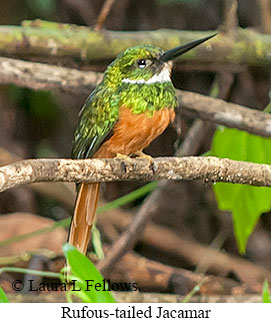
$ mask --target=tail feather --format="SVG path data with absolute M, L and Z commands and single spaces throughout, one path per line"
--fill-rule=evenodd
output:
M 99 189 L 100 185 L 99 183 L 87 184 L 82 183 L 77 198 L 72 221 L 70 228 L 69 237 L 68 242 L 76 247 L 80 251 L 84 254 L 86 253 L 91 234 L 91 229 L 95 219 L 96 212 L 99 196 Z

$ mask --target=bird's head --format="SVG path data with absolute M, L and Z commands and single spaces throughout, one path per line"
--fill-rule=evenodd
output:
M 124 51 L 110 64 L 105 72 L 105 78 L 110 84 L 115 85 L 122 83 L 142 83 L 149 84 L 157 82 L 165 82 L 170 81 L 170 75 L 172 67 L 172 61 L 183 54 L 195 47 L 215 36 L 215 34 L 207 37 L 187 43 L 167 51 L 162 50 L 161 48 L 150 45 L 142 45 L 128 48 Z

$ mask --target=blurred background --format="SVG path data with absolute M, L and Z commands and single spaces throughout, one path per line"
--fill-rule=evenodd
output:
M 86 98 L 81 95 L 76 96 L 57 92 L 35 91 L 11 85 L 0 85 L 0 161 L 2 165 L 18 159 L 48 157 L 70 157 L 71 145 L 79 111 Z M 210 244 L 234 257 L 240 257 L 234 236 L 232 222 L 230 213 L 218 210 L 211 186 L 201 182 L 175 182 L 167 187 L 154 220 L 156 224 L 168 229 L 174 234 L 184 238 L 188 244 L 185 248 L 189 252 L 201 253 L 200 245 L 206 247 Z M 217 30 L 224 21 L 225 0 L 122 0 L 114 3 L 105 21 L 103 28 L 110 30 L 126 30 L 135 31 L 165 28 L 183 30 Z M 268 93 L 270 85 L 270 70 L 266 67 L 228 66 L 199 66 L 177 63 L 172 74 L 175 87 L 207 95 L 211 93 L 216 76 L 220 76 L 221 97 L 225 100 L 261 110 L 268 104 Z M 0 225 L 0 240 L 34 229 L 36 220 L 28 219 L 29 214 L 42 216 L 36 221 L 42 226 L 47 220 L 56 221 L 66 218 L 72 214 L 72 202 L 75 193 L 69 186 L 46 189 L 35 189 L 35 186 L 23 186 L 0 193 L 0 214 L 6 226 Z M 1 0 L 0 4 L 0 25 L 20 25 L 23 20 L 39 19 L 94 27 L 104 2 L 100 0 Z M 242 258 L 261 266 L 267 270 L 271 270 L 271 216 L 265 213 L 262 217 L 248 243 L 247 252 Z M 178 253 L 143 239 L 138 242 L 135 249 L 138 255 L 171 267 L 182 268 L 194 271 L 198 265 L 197 261 Z M 243 28 L 252 28 L 263 33 L 269 33 L 263 22 L 262 0 L 238 0 L 238 24 Z M 171 126 L 145 151 L 153 156 L 172 156 L 175 150 L 177 137 L 175 126 Z M 145 184 L 141 182 L 103 184 L 102 195 L 104 201 L 111 201 Z M 0 252 L 0 256 L 9 256 L 37 248 L 49 248 L 44 241 L 33 241 L 12 250 L 7 246 Z M 120 233 L 121 225 L 114 227 L 102 220 L 98 226 L 101 232 L 103 242 L 108 245 Z M 244 282 L 236 273 L 217 269 L 206 269 L 209 273 L 227 278 L 237 283 Z M 119 212 L 130 216 L 136 213 L 144 199 L 142 198 L 123 207 Z M 73 68 L 98 71 L 103 71 L 109 62 L 103 62 L 98 65 L 81 66 L 74 63 Z M 209 150 L 213 132 L 211 131 L 196 153 L 201 154 Z M 60 237 L 55 234 L 50 236 L 53 251 L 58 255 L 62 246 L 55 247 L 54 238 L 65 242 L 65 235 L 61 230 Z M 182 132 L 180 142 L 185 137 L 193 121 L 188 118 L 181 120 Z M 5 218 L 5 214 L 23 212 L 26 221 L 19 221 L 17 216 Z M 161 290 L 161 286 L 152 288 L 143 284 L 142 290 Z M 171 291 L 175 288 L 168 286 L 161 291 Z M 29 258 L 26 263 L 19 259 L 24 266 L 29 266 Z M 264 12 L 271 19 L 271 12 Z M 163 236 L 165 245 L 168 237 Z

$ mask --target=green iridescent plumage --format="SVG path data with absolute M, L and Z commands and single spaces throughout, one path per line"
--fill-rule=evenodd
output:
M 88 98 L 80 113 L 79 123 L 75 133 L 72 152 L 72 158 L 91 158 L 112 132 L 117 121 L 120 107 L 124 106 L 130 109 L 135 114 L 146 113 L 148 117 L 151 117 L 154 111 L 164 108 L 176 108 L 177 102 L 174 86 L 169 79 L 162 82 L 146 83 L 155 75 L 159 75 L 166 63 L 159 62 L 159 59 L 163 53 L 163 50 L 157 47 L 149 46 L 137 46 L 128 49 L 119 55 L 108 67 L 104 74 L 103 80 Z M 143 69 L 137 63 L 144 58 L 146 65 Z
M 72 152 L 72 158 L 89 158 L 93 157 L 104 158 L 112 158 L 121 154 L 135 154 L 142 157 L 142 149 L 146 148 L 156 137 L 160 135 L 173 120 L 175 115 L 174 109 L 177 105 L 175 90 L 171 82 L 170 75 L 172 65 L 171 60 L 208 39 L 204 38 L 165 52 L 160 48 L 152 46 L 140 46 L 129 48 L 119 55 L 107 68 L 102 81 L 88 98 L 80 113 L 79 123 L 75 133 Z M 82 253 L 86 253 L 91 233 L 91 229 L 95 221 L 95 217 L 98 201 L 100 183 L 83 183 L 77 185 L 78 192 L 69 234 L 69 243 L 79 249 Z
M 88 98 L 80 113 L 79 122 L 75 134 L 72 151 L 72 158 L 89 158 L 93 156 L 102 144 L 114 131 L 114 126 L 118 121 L 120 107 L 130 108 L 134 115 L 145 113 L 147 117 L 151 118 L 154 112 L 163 108 L 176 108 L 177 102 L 175 91 L 170 79 L 171 65 L 170 61 L 181 55 L 216 35 L 212 35 L 175 48 L 165 52 L 161 48 L 150 45 L 136 46 L 127 49 L 123 52 L 109 65 L 104 74 L 103 80 Z

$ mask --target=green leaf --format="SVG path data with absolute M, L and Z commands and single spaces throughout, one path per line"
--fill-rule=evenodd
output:
M 232 212 L 234 228 L 236 238 L 240 253 L 245 253 L 247 241 L 253 231 L 261 214 L 270 210 L 271 206 L 271 188 L 265 187 L 256 187 L 247 185 L 224 183 L 217 183 L 213 186 L 218 205 L 221 210 L 226 210 Z M 236 129 L 231 129 L 223 127 L 219 127 L 215 133 L 212 144 L 210 155 L 236 160 L 253 162 L 271 164 L 271 139 L 250 134 L 244 131 L 240 131 Z
M 95 223 L 92 228 L 92 233 L 91 231 L 92 237 L 92 241 L 94 250 L 96 255 L 97 255 L 98 259 L 104 259 L 104 254 L 102 245 L 101 236 L 99 231 Z
M 271 303 L 271 296 L 269 287 L 268 282 L 266 279 L 263 285 L 262 296 L 262 302 L 265 303 Z
M 127 194 L 104 205 L 99 207 L 97 211 L 98 214 L 114 209 L 135 201 L 138 199 L 143 197 L 157 188 L 158 184 L 158 182 L 157 181 L 153 181 Z
M 0 303 L 9 303 L 9 301 L 5 293 L 1 287 L 0 288 Z
M 93 286 L 104 286 L 104 279 L 97 269 L 89 259 L 78 251 L 75 247 L 67 243 L 63 247 L 63 251 L 69 265 L 69 269 L 70 273 L 69 281 L 75 280 L 75 289 L 82 289 L 79 291 L 71 291 L 71 293 L 76 295 L 80 297 L 83 302 L 92 303 L 111 303 L 116 302 L 114 298 L 109 291 L 102 288 L 100 290 L 96 290 Z M 88 287 L 88 282 L 93 285 Z

